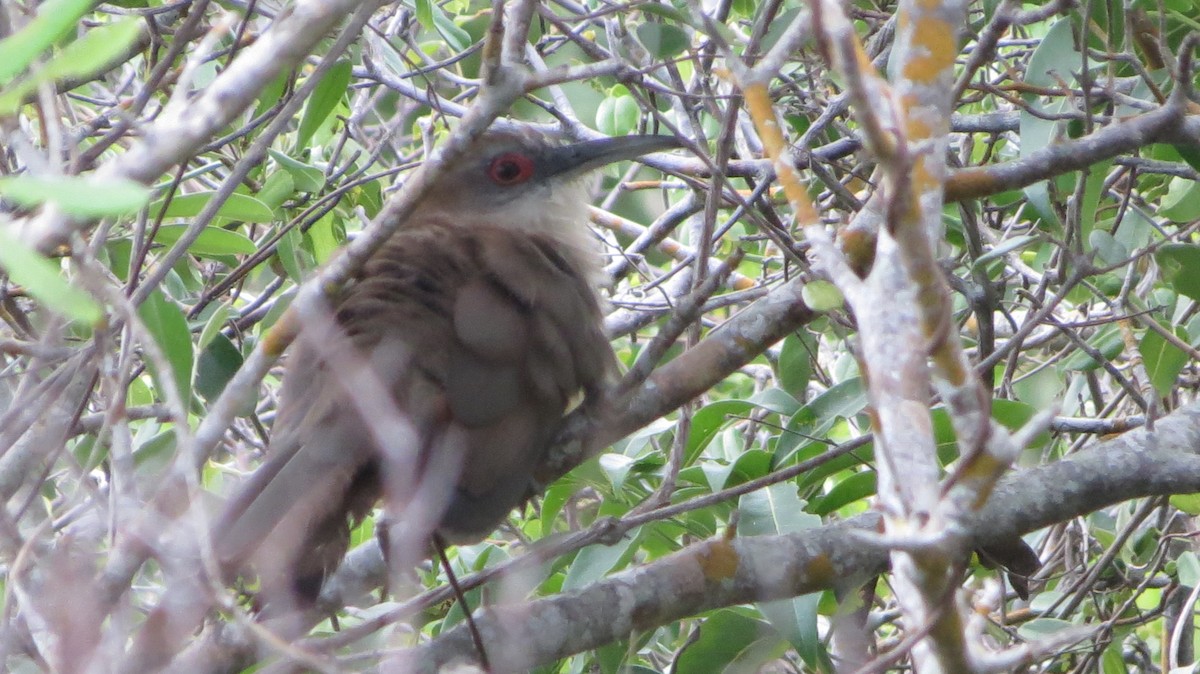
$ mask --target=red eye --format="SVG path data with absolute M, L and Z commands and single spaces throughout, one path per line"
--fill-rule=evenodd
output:
M 532 160 L 526 155 L 515 153 L 504 153 L 493 159 L 488 171 L 489 178 L 498 185 L 504 186 L 519 184 L 529 179 L 534 174 L 534 165 Z

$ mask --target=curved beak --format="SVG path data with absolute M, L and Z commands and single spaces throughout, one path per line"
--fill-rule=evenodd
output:
M 617 161 L 632 159 L 654 152 L 683 147 L 682 143 L 673 136 L 638 135 L 608 138 L 581 142 L 547 149 L 542 165 L 545 171 L 544 178 L 575 176 Z

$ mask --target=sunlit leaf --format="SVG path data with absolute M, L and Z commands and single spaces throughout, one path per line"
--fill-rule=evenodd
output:
M 691 42 L 686 32 L 677 26 L 665 23 L 646 22 L 639 25 L 636 30 L 638 40 L 655 59 L 670 59 L 684 52 Z
M 1153 386 L 1160 396 L 1167 396 L 1175 387 L 1177 377 L 1190 360 L 1187 353 L 1161 335 L 1158 331 L 1147 329 L 1138 346 L 1148 376 Z M 1186 331 L 1181 328 L 1171 329 L 1170 325 L 1162 325 L 1163 329 L 1173 334 L 1184 344 L 1188 343 Z
M 187 249 L 193 254 L 215 256 L 226 255 L 249 254 L 255 252 L 256 247 L 253 241 L 239 233 L 212 226 L 207 226 L 202 230 L 197 238 Z M 178 241 L 190 227 L 186 225 L 162 225 L 155 234 L 155 242 L 165 245 L 171 245 Z
M 156 290 L 138 307 L 138 314 L 148 331 L 152 334 L 172 371 L 168 373 L 161 372 L 157 363 L 148 358 L 147 365 L 161 390 L 166 386 L 166 377 L 173 378 L 177 390 L 186 402 L 190 397 L 190 383 L 192 374 L 193 354 L 191 337 L 187 322 L 180 308 L 160 291 Z
M 61 79 L 90 77 L 110 66 L 113 61 L 124 54 L 138 37 L 144 25 L 143 19 L 129 18 L 89 29 L 78 39 L 64 47 L 61 52 L 49 61 L 38 77 L 43 80 L 56 81 Z
M 11 281 L 20 285 L 28 293 L 50 309 L 67 317 L 90 325 L 98 322 L 103 315 L 100 305 L 91 295 L 71 285 L 63 278 L 60 264 L 44 257 L 0 228 L 0 264 Z
M 0 195 L 16 204 L 29 208 L 45 203 L 53 204 L 67 214 L 85 217 L 119 216 L 134 212 L 145 206 L 149 198 L 149 189 L 137 182 L 118 178 L 99 178 L 92 176 L 57 176 L 49 177 L 22 175 L 0 178 Z
M 65 35 L 75 26 L 78 19 L 92 7 L 94 0 L 46 0 L 40 7 L 36 17 L 23 28 L 0 42 L 0 85 L 6 84 L 11 78 L 29 65 L 40 54 Z
M 1167 283 L 1177 292 L 1195 300 L 1200 300 L 1200 272 L 1200 246 L 1180 243 L 1163 245 L 1154 256 L 1161 267 L 1163 276 Z
M 315 132 L 326 120 L 346 94 L 350 82 L 352 67 L 350 61 L 337 61 L 324 75 L 313 91 L 306 106 L 297 132 L 296 147 L 306 148 Z
M 218 209 L 216 215 L 230 220 L 264 223 L 273 221 L 275 216 L 270 206 L 255 198 L 244 194 L 232 193 Z M 200 214 L 209 203 L 219 194 L 215 190 L 182 195 L 176 195 L 170 202 L 163 213 L 163 218 L 193 218 Z M 160 200 L 151 205 L 151 212 L 156 213 L 162 210 L 165 200 Z

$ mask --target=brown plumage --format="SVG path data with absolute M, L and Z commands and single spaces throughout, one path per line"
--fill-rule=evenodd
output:
M 596 166 L 676 145 L 670 138 L 629 137 L 562 147 L 532 135 L 493 132 L 481 139 L 475 154 L 434 184 L 412 217 L 365 265 L 359 277 L 335 303 L 336 321 L 350 346 L 344 350 L 368 368 L 391 396 L 390 403 L 412 427 L 419 475 L 397 475 L 373 438 L 371 423 L 352 402 L 352 371 L 340 369 L 323 351 L 340 347 L 299 338 L 290 353 L 266 461 L 229 503 L 212 533 L 218 558 L 229 574 L 255 567 L 265 593 L 286 593 L 309 602 L 346 552 L 351 525 L 365 517 L 385 493 L 388 503 L 404 502 L 408 495 L 394 493 L 397 484 L 418 485 L 435 464 L 450 477 L 431 520 L 435 532 L 452 543 L 482 539 L 531 492 L 534 468 L 558 430 L 565 412 L 580 393 L 594 400 L 614 368 L 594 287 L 600 264 L 586 228 L 586 195 L 579 177 Z

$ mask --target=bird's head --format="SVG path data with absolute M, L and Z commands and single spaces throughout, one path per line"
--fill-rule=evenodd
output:
M 467 222 L 483 216 L 490 225 L 549 235 L 571 244 L 582 238 L 588 201 L 586 186 L 580 178 L 592 170 L 617 161 L 635 158 L 653 152 L 679 147 L 679 142 L 672 136 L 627 136 L 563 144 L 539 134 L 508 131 L 491 131 L 480 138 L 465 158 L 447 169 L 427 193 L 419 209 L 421 215 L 436 216 L 454 222 Z

